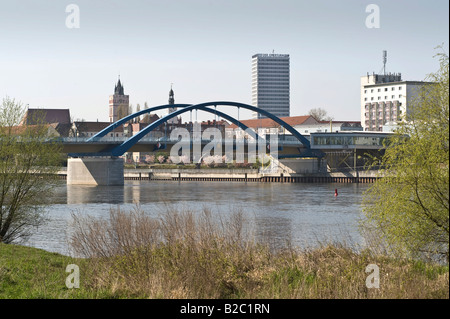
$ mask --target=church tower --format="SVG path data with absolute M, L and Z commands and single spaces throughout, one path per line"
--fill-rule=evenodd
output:
M 114 95 L 110 95 L 109 100 L 109 117 L 110 123 L 115 122 L 120 119 L 128 115 L 129 115 L 129 95 L 124 95 L 124 88 L 120 80 L 120 75 L 118 82 L 115 86 Z
M 175 103 L 174 96 L 174 92 L 171 84 L 171 88 L 169 92 L 169 97 L 168 104 L 170 105 L 174 105 Z M 172 124 L 177 124 L 179 121 L 180 120 L 176 117 L 175 117 L 168 120 L 167 123 Z M 174 112 L 178 109 L 175 107 L 170 107 L 169 110 L 169 114 Z

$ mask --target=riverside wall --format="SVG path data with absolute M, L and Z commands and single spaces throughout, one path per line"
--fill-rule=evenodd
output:
M 372 183 L 379 178 L 378 171 L 320 172 L 305 172 L 301 173 L 281 172 L 266 172 L 255 169 L 226 169 L 212 168 L 210 169 L 124 169 L 124 180 L 140 180 L 163 181 L 208 181 L 241 182 L 259 182 L 268 183 L 272 182 L 287 183 Z M 67 171 L 62 170 L 58 173 L 61 179 L 67 179 Z

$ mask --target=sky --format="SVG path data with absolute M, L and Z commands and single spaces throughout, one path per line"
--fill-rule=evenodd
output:
M 0 98 L 11 97 L 31 108 L 69 108 L 73 119 L 108 121 L 108 102 L 119 76 L 134 108 L 140 103 L 141 109 L 146 101 L 149 106 L 167 104 L 169 91 L 172 84 L 176 103 L 199 103 L 224 100 L 251 104 L 251 56 L 258 53 L 290 54 L 290 116 L 306 115 L 310 109 L 320 107 L 336 120 L 360 121 L 360 77 L 372 72 L 380 73 L 382 69 L 382 51 L 387 50 L 386 72 L 401 72 L 403 80 L 419 81 L 438 69 L 437 46 L 441 44 L 448 55 L 449 41 L 449 4 L 447 0 L 314 0 L 125 0 L 0 0 Z M 66 8 L 73 4 L 79 8 L 79 27 L 71 28 L 75 12 Z M 373 20 L 375 11 L 365 11 L 370 4 L 375 4 L 379 10 L 379 20 Z M 199 120 L 212 119 L 209 113 L 200 112 L 193 115 Z M 237 116 L 237 110 L 229 107 L 217 108 L 233 116 Z M 251 112 L 240 110 L 239 119 L 251 118 Z M 183 115 L 183 121 L 190 121 L 190 115 Z M 380 22 L 372 28 L 369 22 Z

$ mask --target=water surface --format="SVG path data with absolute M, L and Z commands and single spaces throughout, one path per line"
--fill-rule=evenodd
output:
M 256 238 L 265 238 L 275 245 L 281 246 L 289 242 L 298 247 L 316 247 L 318 243 L 334 241 L 363 244 L 363 240 L 358 231 L 358 220 L 362 215 L 361 206 L 362 194 L 367 188 L 368 184 L 265 183 L 223 182 L 167 181 L 126 181 L 124 186 L 80 186 L 60 184 L 52 198 L 53 204 L 48 207 L 48 222 L 40 227 L 26 244 L 31 246 L 68 255 L 67 236 L 70 232 L 70 222 L 72 218 L 71 212 L 107 217 L 111 208 L 118 207 L 125 210 L 134 208 L 138 204 L 147 213 L 156 217 L 168 207 L 201 211 L 203 207 L 210 207 L 215 213 L 225 215 L 234 210 L 241 210 L 253 226 Z M 333 196 L 337 187 L 339 196 Z

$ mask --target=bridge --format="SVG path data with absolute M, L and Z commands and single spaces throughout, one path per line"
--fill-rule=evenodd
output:
M 311 149 L 320 150 L 325 154 L 329 171 L 352 171 L 358 173 L 359 170 L 363 170 L 366 165 L 372 161 L 372 157 L 377 157 L 384 152 L 384 150 L 389 141 L 389 139 L 394 133 L 390 132 L 358 131 L 349 131 L 345 132 L 321 132 L 311 133 L 310 142 Z
M 88 137 L 64 137 L 57 140 L 62 143 L 62 153 L 68 153 L 70 157 L 82 157 L 111 156 L 108 151 L 117 147 L 129 139 L 129 137 L 105 137 L 100 140 L 93 141 Z M 174 138 L 170 136 L 156 138 L 146 136 L 130 147 L 126 152 L 153 152 L 160 150 L 170 151 L 172 146 L 179 142 L 179 138 Z M 304 148 L 302 143 L 288 135 L 280 135 L 278 141 L 279 156 L 300 156 L 299 150 Z M 198 143 L 204 146 L 210 143 L 212 139 L 203 138 L 201 139 L 191 139 L 191 144 Z M 236 139 L 223 139 L 223 143 L 233 143 L 234 150 L 236 147 Z M 244 139 L 244 145 L 246 146 L 251 143 L 248 139 Z M 261 136 L 256 137 L 263 139 L 268 146 L 271 140 L 265 140 Z
M 237 119 L 227 114 L 217 110 L 217 106 L 228 106 L 250 110 L 261 114 L 273 120 L 292 134 L 292 140 L 280 140 L 281 156 L 290 156 L 322 159 L 324 153 L 317 149 L 312 149 L 310 141 L 286 122 L 269 112 L 247 104 L 227 101 L 218 101 L 198 104 L 183 104 L 161 105 L 139 111 L 125 117 L 113 123 L 87 140 L 71 139 L 63 139 L 63 151 L 69 153 L 67 184 L 76 184 L 117 185 L 123 185 L 123 161 L 120 157 L 126 152 L 135 151 L 153 151 L 156 144 L 163 143 L 171 145 L 175 144 L 177 140 L 166 139 L 158 140 L 146 137 L 149 133 L 172 118 L 187 112 L 195 110 L 208 112 L 229 120 L 257 140 L 264 138 L 259 136 Z M 177 110 L 153 122 L 131 137 L 123 139 L 117 138 L 106 138 L 107 134 L 116 128 L 144 114 L 170 108 L 177 108 Z M 203 145 L 210 142 L 208 139 L 198 141 Z M 191 142 L 196 142 L 194 138 Z

